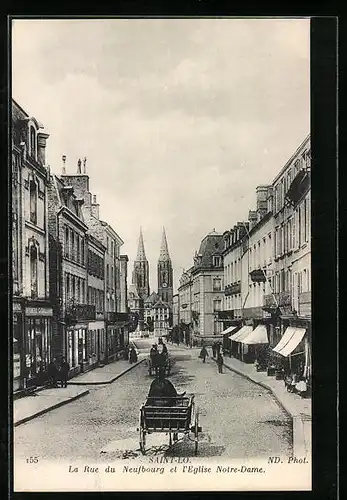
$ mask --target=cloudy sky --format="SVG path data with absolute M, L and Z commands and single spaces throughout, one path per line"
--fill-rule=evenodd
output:
M 203 236 L 213 229 L 222 232 L 247 216 L 255 204 L 256 185 L 269 183 L 309 132 L 309 20 L 274 19 L 114 19 L 110 20 L 17 20 L 13 22 L 12 41 L 13 96 L 26 111 L 41 121 L 50 134 L 47 150 L 47 162 L 55 173 L 61 173 L 61 155 L 67 155 L 67 173 L 76 172 L 77 159 L 86 155 L 91 191 L 100 201 L 101 218 L 109 222 L 125 242 L 121 253 L 128 253 L 130 275 L 136 251 L 139 227 L 143 228 L 147 258 L 150 262 L 152 288 L 157 288 L 156 269 L 163 225 L 165 227 L 177 285 L 182 268 L 188 268 Z

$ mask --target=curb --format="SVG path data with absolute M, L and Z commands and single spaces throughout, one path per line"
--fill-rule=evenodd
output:
M 80 382 L 76 381 L 68 382 L 68 385 L 77 385 L 75 386 L 82 385 L 101 385 L 110 384 L 140 364 L 145 361 L 146 358 L 143 358 L 143 359 L 131 365 L 120 373 L 110 380 L 106 381 L 88 382 Z
M 85 391 L 77 395 L 65 400 L 59 402 L 36 413 L 23 418 L 13 423 L 14 428 L 15 427 L 27 422 L 52 410 L 62 406 L 80 398 L 88 394 L 89 394 L 89 390 L 85 390 Z
M 292 453 L 293 457 L 307 454 L 305 450 L 306 448 L 305 444 L 304 423 L 303 425 L 304 419 L 300 415 L 294 414 L 289 410 L 285 404 L 281 401 L 272 387 L 263 382 L 255 380 L 253 378 L 239 370 L 224 364 L 223 366 L 229 370 L 234 372 L 241 376 L 271 392 L 274 397 L 279 405 L 287 414 L 291 418 L 292 422 L 293 448 Z M 303 443 L 303 445 L 299 445 L 299 443 Z M 217 361 L 213 358 L 212 358 L 215 362 Z

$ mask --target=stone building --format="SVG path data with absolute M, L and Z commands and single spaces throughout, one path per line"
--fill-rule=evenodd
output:
M 192 269 L 191 267 L 189 270 L 183 272 L 179 280 L 178 294 L 179 296 L 179 315 L 180 323 L 187 325 L 192 329 L 193 324 L 192 321 L 192 288 L 193 282 L 191 273 Z
M 72 186 L 65 185 L 56 175 L 50 175 L 48 191 L 49 250 L 50 266 L 50 296 L 54 313 L 52 340 L 52 352 L 54 356 L 65 355 L 70 365 L 70 376 L 80 373 L 83 369 L 88 326 L 88 321 L 95 319 L 95 307 L 88 307 L 87 244 L 86 235 L 88 228 L 84 221 L 82 210 L 83 200 L 76 197 Z
M 141 332 L 144 330 L 144 301 L 150 296 L 149 277 L 149 264 L 145 252 L 142 229 L 140 227 L 140 234 L 138 242 L 138 247 L 132 275 L 132 294 L 135 296 L 130 300 L 131 304 L 135 303 L 138 308 L 130 305 L 130 310 L 136 310 L 138 315 L 138 325 L 137 330 Z
M 104 315 L 106 323 L 106 341 L 105 360 L 109 361 L 115 358 L 128 342 L 128 319 L 124 308 L 127 298 L 127 282 L 124 278 L 127 274 L 127 256 L 120 257 L 120 248 L 124 242 L 108 223 L 100 219 L 100 206 L 95 196 L 90 192 L 89 183 L 89 177 L 87 174 L 86 157 L 83 161 L 83 168 L 81 160 L 78 161 L 76 174 L 67 174 L 65 164 L 63 164 L 63 173 L 60 178 L 65 185 L 71 185 L 79 198 L 83 199 L 82 211 L 85 222 L 88 227 L 88 233 L 98 240 L 106 249 L 104 260 L 104 272 L 105 276 L 104 285 Z
M 13 306 L 13 390 L 17 391 L 39 383 L 51 359 L 51 335 L 53 310 L 49 298 L 49 276 L 47 200 L 47 187 L 49 176 L 45 158 L 46 141 L 49 136 L 38 121 L 27 113 L 16 101 L 12 100 L 12 121 L 11 125 L 12 153 L 12 270 Z
M 158 294 L 161 300 L 169 305 L 170 309 L 172 309 L 173 291 L 173 269 L 171 259 L 169 253 L 166 235 L 165 228 L 163 228 L 162 239 L 157 267 L 158 290 Z
M 194 260 L 194 264 L 190 270 L 189 275 L 182 276 L 179 292 L 182 297 L 180 312 L 185 311 L 189 304 L 193 334 L 196 340 L 209 337 L 220 334 L 222 330 L 222 325 L 218 320 L 218 315 L 222 309 L 223 293 L 223 236 L 214 230 L 205 236 L 201 242 L 199 250 L 195 255 Z M 187 313 L 182 313 L 181 321 L 187 320 Z M 183 304 L 187 304 L 187 307 L 183 307 Z
M 173 295 L 172 312 L 172 323 L 173 327 L 179 325 L 180 323 L 180 308 L 179 297 L 180 299 L 179 293 L 177 293 Z

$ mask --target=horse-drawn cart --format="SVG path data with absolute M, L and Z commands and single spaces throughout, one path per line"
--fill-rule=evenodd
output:
M 165 370 L 165 376 L 169 376 L 171 372 L 171 361 L 169 356 L 165 356 L 161 354 L 153 356 L 150 356 L 148 360 L 148 372 L 150 376 L 155 375 L 157 374 L 160 368 L 164 368 Z
M 162 398 L 148 398 L 146 403 L 141 406 L 139 420 L 139 440 L 141 453 L 146 454 L 146 436 L 155 433 L 162 433 L 169 434 L 169 445 L 170 447 L 186 436 L 194 443 L 194 452 L 197 456 L 199 433 L 203 431 L 199 424 L 199 414 L 194 402 L 194 395 L 182 396 L 172 398 L 166 398 L 166 405 L 162 405 Z M 168 399 L 170 400 L 170 407 L 167 404 Z M 190 438 L 190 434 L 193 434 L 194 438 Z

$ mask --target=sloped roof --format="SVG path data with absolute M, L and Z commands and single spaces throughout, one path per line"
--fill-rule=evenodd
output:
M 163 229 L 161 246 L 160 250 L 159 261 L 168 261 L 172 260 L 170 258 L 167 241 L 166 234 L 164 226 Z
M 165 307 L 168 308 L 170 307 L 169 304 L 165 302 L 160 299 L 159 298 L 159 302 L 158 300 L 154 305 L 154 308 L 161 308 Z
M 138 248 L 137 252 L 136 261 L 147 261 L 146 255 L 145 252 L 144 243 L 143 239 L 142 228 L 140 228 L 140 234 L 138 244 Z
M 193 267 L 211 267 L 213 263 L 211 258 L 215 255 L 222 255 L 223 249 L 223 235 L 213 232 L 206 236 L 202 241 L 199 248 L 198 255 L 200 258 L 200 263 Z
M 158 302 L 159 297 L 157 293 L 153 291 L 145 300 L 144 303 L 147 304 L 156 304 L 154 303 Z

